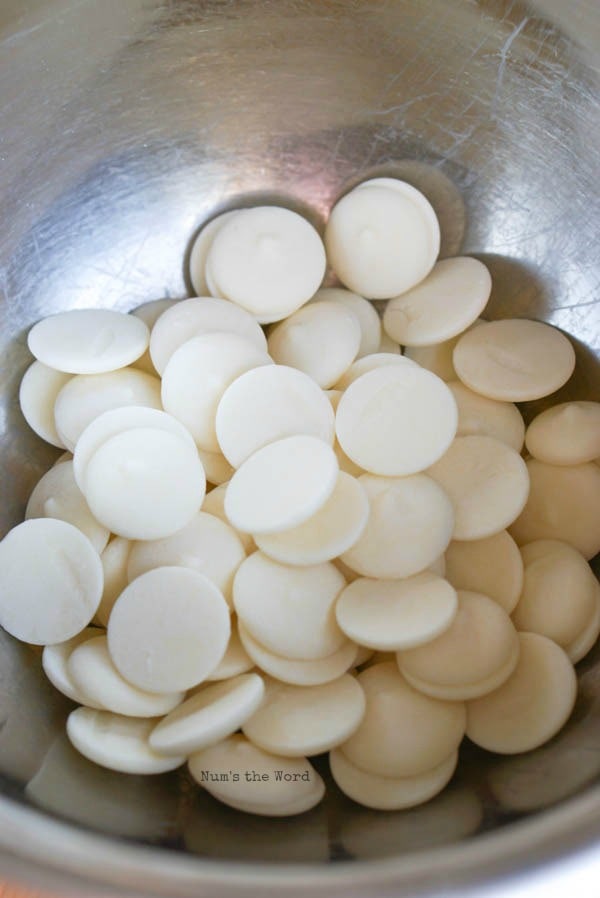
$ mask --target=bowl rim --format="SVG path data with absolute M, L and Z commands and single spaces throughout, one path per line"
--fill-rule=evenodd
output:
M 128 843 L 111 836 L 90 832 L 4 797 L 0 797 L 0 858 L 4 875 L 41 883 L 46 890 L 61 888 L 78 894 L 106 892 L 117 895 L 163 895 L 176 898 L 201 894 L 205 898 L 252 895 L 271 896 L 309 896 L 319 888 L 329 896 L 390 895 L 431 896 L 459 892 L 462 898 L 472 895 L 515 898 L 521 888 L 529 898 L 559 896 L 575 886 L 583 895 L 595 895 L 600 877 L 600 785 L 588 787 L 583 795 L 563 801 L 560 806 L 461 842 L 391 858 L 311 863 L 272 863 L 214 860 L 161 848 Z

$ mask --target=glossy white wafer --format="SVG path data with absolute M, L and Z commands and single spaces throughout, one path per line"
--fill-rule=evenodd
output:
M 74 374 L 93 374 L 111 371 L 124 367 L 139 358 L 148 346 L 149 332 L 143 320 L 117 311 L 104 309 L 77 309 L 45 317 L 28 332 L 28 347 L 34 356 L 49 367 Z
M 83 755 L 93 762 L 109 769 L 132 774 L 157 774 L 169 771 L 181 766 L 185 761 L 185 756 L 169 757 L 155 753 L 148 745 L 148 738 L 155 724 L 154 720 L 150 719 L 126 717 L 106 711 L 100 711 L 87 708 L 79 708 L 70 714 L 67 720 L 67 734 L 74 747 Z
M 101 554 L 108 542 L 110 531 L 96 520 L 91 512 L 83 494 L 75 481 L 72 461 L 67 461 L 50 469 L 37 483 L 29 498 L 25 513 L 25 519 L 42 518 L 52 518 L 65 521 L 76 527 L 88 538 L 97 552 Z
M 234 574 L 246 556 L 243 546 L 233 528 L 217 517 L 201 511 L 194 516 L 189 523 L 169 537 L 159 540 L 136 542 L 132 546 L 128 561 L 128 577 L 130 581 L 154 568 L 166 566 L 179 566 L 193 569 L 204 575 L 215 584 L 229 602 L 230 601 Z
M 513 671 L 518 659 L 518 635 L 508 615 L 496 602 L 482 594 L 458 590 L 458 610 L 450 626 L 440 636 L 424 645 L 398 653 L 398 664 L 402 673 L 411 684 L 427 694 L 441 699 L 466 700 L 483 695 L 500 685 Z
M 250 718 L 245 721 L 242 728 L 249 740 L 266 751 L 288 757 L 316 755 L 333 748 L 346 740 L 359 725 L 365 712 L 366 705 L 364 693 L 356 678 L 347 673 L 328 683 L 310 687 L 294 686 L 269 678 L 265 680 L 265 695 L 261 705 Z
M 67 662 L 67 671 L 76 687 L 83 695 L 92 699 L 93 707 L 99 707 L 117 714 L 133 717 L 156 717 L 166 714 L 182 702 L 184 698 L 184 692 L 177 692 L 165 694 L 155 694 L 138 689 L 123 678 L 116 669 L 109 655 L 106 635 L 102 635 L 86 640 L 71 652 Z
M 570 466 L 549 465 L 532 458 L 526 464 L 530 480 L 530 490 L 527 503 L 522 513 L 510 528 L 511 534 L 519 545 L 542 539 L 555 539 L 570 543 L 589 561 L 600 551 L 600 467 L 593 463 Z
M 543 462 L 558 465 L 572 465 L 594 461 L 600 454 L 600 402 L 590 402 L 578 401 L 564 403 L 545 410 L 532 421 L 527 430 L 526 445 L 531 455 Z
M 460 380 L 473 390 L 489 398 L 513 402 L 537 399 L 553 393 L 567 382 L 574 370 L 575 356 L 571 343 L 560 331 L 547 324 L 526 319 L 505 319 L 487 323 L 463 335 L 454 350 L 453 363 Z
M 311 224 L 299 215 L 286 208 L 264 206 L 240 211 L 219 229 L 208 252 L 206 263 L 206 280 L 218 293 L 250 312 L 261 322 L 280 320 L 292 313 L 312 297 L 320 285 L 325 273 L 326 262 L 324 246 L 318 234 Z
M 128 584 L 127 565 L 132 542 L 122 537 L 116 537 L 109 542 L 101 555 L 101 560 L 103 571 L 103 591 L 101 601 L 96 613 L 96 619 L 102 626 L 106 627 L 113 606 L 118 597 Z
M 160 539 L 171 535 L 185 526 L 199 510 L 204 497 L 206 484 L 204 471 L 194 447 L 181 437 L 163 430 L 141 427 L 123 432 L 106 440 L 96 451 L 87 464 L 85 475 L 85 497 L 94 516 L 114 533 L 132 539 Z
M 383 651 L 393 651 L 412 648 L 430 641 L 445 631 L 451 624 L 456 614 L 458 606 L 456 591 L 447 581 L 430 572 L 425 572 L 403 580 L 377 580 L 360 578 L 345 588 L 336 603 L 336 618 L 341 629 L 352 640 L 364 646 Z
M 236 529 L 254 534 L 272 533 L 288 530 L 301 524 L 318 511 L 332 494 L 338 479 L 339 467 L 334 451 L 328 444 L 312 436 L 296 435 L 275 442 L 261 448 L 246 460 L 236 472 L 229 483 L 225 499 L 225 509 L 228 519 Z
M 44 672 L 54 687 L 77 704 L 99 709 L 102 706 L 97 704 L 75 684 L 68 669 L 68 660 L 75 648 L 87 641 L 103 634 L 104 630 L 94 627 L 87 627 L 72 638 L 61 643 L 45 646 L 42 655 L 42 665 Z
M 312 435 L 332 445 L 334 436 L 334 416 L 331 405 L 326 396 L 313 379 L 303 372 L 283 365 L 268 365 L 250 370 L 238 377 L 226 390 L 219 403 L 216 418 L 216 434 L 221 451 L 233 466 L 237 468 L 254 452 L 266 445 L 286 437 L 299 434 Z
M 205 334 L 190 339 L 176 350 L 170 358 L 163 372 L 161 391 L 162 402 L 166 410 L 185 425 L 201 448 L 211 452 L 220 451 L 215 429 L 215 422 L 218 404 L 227 388 L 237 377 L 252 368 L 272 364 L 272 359 L 249 340 L 236 334 L 215 332 Z
M 46 645 L 64 642 L 81 632 L 91 621 L 99 604 L 102 592 L 102 566 L 98 555 L 88 538 L 71 524 L 49 518 L 28 520 L 13 528 L 0 543 L 0 625 L 9 633 L 22 641 L 37 645 Z
M 454 751 L 449 757 L 430 770 L 415 776 L 401 778 L 381 776 L 363 771 L 349 761 L 340 748 L 331 752 L 329 757 L 331 773 L 336 783 L 343 793 L 360 804 L 376 810 L 401 810 L 411 808 L 428 801 L 441 791 L 448 783 L 456 768 L 458 761 L 458 752 Z
M 520 599 L 512 615 L 513 621 L 518 630 L 532 632 L 547 636 L 566 650 L 586 627 L 594 616 L 598 583 L 592 569 L 580 553 L 568 544 L 553 540 L 544 540 L 524 545 L 521 551 L 524 564 L 524 581 Z
M 244 561 L 238 569 L 233 583 L 233 600 L 239 622 L 268 651 L 286 658 L 306 661 L 324 658 L 341 648 L 347 640 L 335 620 L 334 604 L 345 584 L 344 578 L 332 564 L 327 563 L 305 567 L 297 567 L 281 564 L 257 552 Z
M 427 346 L 449 340 L 466 330 L 478 317 L 487 303 L 491 290 L 492 282 L 488 269 L 479 260 L 469 257 L 456 257 L 438 262 L 426 278 L 410 290 L 390 300 L 385 309 L 383 325 L 388 335 L 402 345 Z
M 523 563 L 517 544 L 505 530 L 481 540 L 451 542 L 446 551 L 446 576 L 455 588 L 482 593 L 495 601 L 510 615 L 519 600 L 523 583 Z
M 208 252 L 217 233 L 224 224 L 236 214 L 238 210 L 232 210 L 220 214 L 203 225 L 194 241 L 190 254 L 189 265 L 190 280 L 198 297 L 208 296 L 209 290 L 206 280 L 206 260 Z
M 547 637 L 532 633 L 521 633 L 519 661 L 513 673 L 502 686 L 488 695 L 467 704 L 467 735 L 476 744 L 488 750 L 503 754 L 512 754 L 532 750 L 552 738 L 562 727 L 570 715 L 576 698 L 577 682 L 573 667 L 563 649 Z
M 492 437 L 505 443 L 516 451 L 521 453 L 525 436 L 525 424 L 518 409 L 513 403 L 503 402 L 487 398 L 475 393 L 459 381 L 453 381 L 447 384 L 455 399 L 458 410 L 458 421 L 457 436 L 476 435 L 484 435 Z
M 123 406 L 102 413 L 89 424 L 78 438 L 73 457 L 73 474 L 80 489 L 84 489 L 86 467 L 94 453 L 108 439 L 125 431 L 141 427 L 163 430 L 182 438 L 191 445 L 196 446 L 188 430 L 174 417 L 158 409 L 141 406 Z
M 241 727 L 254 713 L 261 703 L 265 692 L 262 678 L 257 673 L 246 673 L 224 681 L 204 686 L 159 722 L 149 737 L 150 748 L 162 754 L 190 754 L 204 749 L 229 736 Z
M 207 492 L 202 505 L 202 510 L 219 518 L 232 527 L 225 512 L 225 497 L 228 486 L 228 482 L 219 485 Z M 235 530 L 244 548 L 246 554 L 250 554 L 256 550 L 256 544 L 253 538 L 250 534 Z
M 238 627 L 241 643 L 258 668 L 274 678 L 293 685 L 304 686 L 313 686 L 332 681 L 341 676 L 354 666 L 359 647 L 347 639 L 336 652 L 323 658 L 312 660 L 299 660 L 286 658 L 268 651 L 239 623 Z
M 458 436 L 443 457 L 428 469 L 428 473 L 444 490 L 452 501 L 455 514 L 454 540 L 479 540 L 500 532 L 505 529 L 517 519 L 525 506 L 529 492 L 529 477 L 526 464 L 517 452 L 498 440 L 487 436 Z
M 150 340 L 150 352 L 155 369 L 162 374 L 169 360 L 175 351 L 187 341 L 204 333 L 224 332 L 233 333 L 248 340 L 260 351 L 266 351 L 266 339 L 261 328 L 250 314 L 232 303 L 218 298 L 203 297 L 184 300 L 179 302 L 161 316 L 153 328 Z
M 230 622 L 228 606 L 221 593 L 208 578 L 189 568 L 164 567 L 147 572 L 132 582 L 121 595 L 113 608 L 108 625 L 108 645 L 112 660 L 123 677 L 138 688 L 153 692 L 166 693 L 188 689 L 203 681 L 217 666 L 225 653 L 230 634 Z
M 350 366 L 357 356 L 362 337 L 359 319 L 352 310 L 341 304 L 322 301 L 308 304 L 277 325 L 271 330 L 268 340 L 269 353 L 276 363 L 296 368 L 307 374 L 321 387 L 325 389 L 332 387 Z
M 311 302 L 327 301 L 341 304 L 352 311 L 358 319 L 361 331 L 361 340 L 357 356 L 357 359 L 369 354 L 378 352 L 382 336 L 381 322 L 378 314 L 372 303 L 357 294 L 341 288 L 327 287 L 317 291 Z
M 464 703 L 440 701 L 422 694 L 411 687 L 401 675 L 393 662 L 374 664 L 359 674 L 357 678 L 366 695 L 366 711 L 360 725 L 340 749 L 350 762 L 366 772 L 388 777 L 408 777 L 424 773 L 441 762 L 458 747 L 464 735 L 466 715 Z
M 57 432 L 54 417 L 54 407 L 58 393 L 67 382 L 71 379 L 71 375 L 50 368 L 38 361 L 34 361 L 26 371 L 19 388 L 19 401 L 21 410 L 26 421 L 36 434 L 49 443 L 59 448 L 66 448 Z
M 379 368 L 388 366 L 413 364 L 411 360 L 402 355 L 388 352 L 377 351 L 356 360 L 347 370 L 338 381 L 335 386 L 338 390 L 343 391 L 362 375 Z
M 285 758 L 265 752 L 250 742 L 242 734 L 235 734 L 213 746 L 195 754 L 189 759 L 189 767 L 192 777 L 215 798 L 234 808 L 251 813 L 272 816 L 285 816 L 304 812 L 319 803 L 325 791 L 324 782 L 306 758 Z
M 62 388 L 57 397 L 55 405 L 55 419 L 57 430 L 66 447 L 72 452 L 82 433 L 93 420 L 106 411 L 124 406 L 145 406 L 155 409 L 161 409 L 160 382 L 157 378 L 142 371 L 130 368 L 100 374 L 75 376 Z
M 176 304 L 179 300 L 167 299 L 159 299 L 142 304 L 130 313 L 143 321 L 146 325 L 151 333 L 156 322 L 162 313 Z M 157 372 L 150 355 L 149 345 L 144 353 L 133 364 L 133 366 L 155 376 Z
M 360 482 L 348 474 L 340 472 L 334 490 L 329 498 L 316 514 L 295 528 L 280 533 L 256 535 L 256 543 L 263 553 L 280 562 L 293 565 L 313 565 L 332 560 L 349 549 L 359 540 L 366 527 L 370 511 L 367 494 Z
M 411 288 L 425 278 L 432 268 L 439 252 L 440 238 L 439 225 L 434 211 L 424 195 L 411 186 L 399 181 L 397 190 L 379 185 L 361 187 L 353 190 L 336 203 L 331 212 L 324 236 L 328 258 L 335 272 L 346 287 L 362 296 L 370 298 L 386 298 L 397 295 Z
M 350 385 L 340 401 L 336 415 L 336 433 L 342 449 L 358 465 L 371 473 L 390 476 L 404 476 L 424 470 L 440 458 L 449 446 L 456 432 L 457 422 L 456 403 L 446 385 L 433 374 L 412 364 L 403 364 L 378 368 L 361 376 Z
M 441 487 L 426 475 L 420 474 L 402 478 L 379 478 L 373 475 L 363 475 L 358 480 L 369 496 L 370 513 L 366 526 L 360 538 L 342 557 L 343 562 L 363 576 L 394 579 L 412 576 L 433 564 L 444 551 L 451 540 L 454 526 L 454 515 L 452 504 Z

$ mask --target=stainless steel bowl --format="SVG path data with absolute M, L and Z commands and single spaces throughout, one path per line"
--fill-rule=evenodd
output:
M 24 333 L 39 317 L 60 309 L 99 305 L 127 310 L 149 299 L 189 295 L 183 258 L 201 222 L 239 199 L 279 198 L 322 221 L 336 196 L 356 180 L 375 173 L 398 173 L 428 193 L 442 220 L 446 255 L 462 249 L 484 257 L 495 276 L 491 315 L 537 316 L 563 328 L 575 338 L 580 366 L 567 394 L 599 399 L 598 357 L 600 353 L 598 229 L 600 11 L 593 0 L 524 4 L 516 0 L 6 0 L 0 5 L 0 240 L 3 530 L 19 520 L 31 485 L 57 454 L 28 433 L 16 402 L 18 380 L 29 362 Z M 154 779 L 128 777 L 95 768 L 72 751 L 61 732 L 69 706 L 42 680 L 38 654 L 0 634 L 0 873 L 52 887 L 95 893 L 183 896 L 436 895 L 596 895 L 600 873 L 600 652 L 580 664 L 581 693 L 572 721 L 552 744 L 517 758 L 494 758 L 466 746 L 459 776 L 447 792 L 425 806 L 405 813 L 381 814 L 360 808 L 331 789 L 324 805 L 299 818 L 277 821 L 250 817 L 219 807 L 180 773 Z

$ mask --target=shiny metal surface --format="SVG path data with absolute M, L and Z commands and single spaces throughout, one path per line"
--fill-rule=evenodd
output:
M 355 181 L 370 174 L 396 172 L 428 193 L 442 220 L 445 254 L 463 250 L 482 255 L 495 276 L 490 314 L 541 317 L 567 330 L 575 339 L 580 367 L 566 394 L 599 399 L 600 267 L 598 258 L 600 129 L 598 82 L 600 12 L 594 2 L 469 0 L 5 0 L 0 6 L 0 211 L 2 531 L 18 521 L 33 483 L 58 454 L 27 433 L 16 402 L 18 380 L 29 361 L 23 338 L 30 324 L 53 310 L 97 305 L 129 309 L 151 299 L 189 295 L 183 258 L 200 223 L 232 203 L 273 196 L 302 209 L 321 225 L 334 199 Z M 179 773 L 150 780 L 104 772 L 74 754 L 61 732 L 68 705 L 40 676 L 39 654 L 0 635 L 0 871 L 46 886 L 87 893 L 225 896 L 259 895 L 370 895 L 553 896 L 569 891 L 596 897 L 600 869 L 600 650 L 580 664 L 581 692 L 573 719 L 561 735 L 542 750 L 516 758 L 493 758 L 466 746 L 460 775 L 447 792 L 415 811 L 382 815 L 359 807 L 332 790 L 323 805 L 297 819 L 278 821 L 249 818 L 218 806 Z

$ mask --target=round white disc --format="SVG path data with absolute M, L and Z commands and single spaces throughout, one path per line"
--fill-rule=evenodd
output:
M 28 333 L 28 347 L 35 357 L 49 367 L 73 374 L 94 374 L 116 370 L 130 364 L 140 357 L 148 346 L 149 332 L 144 322 L 138 318 L 118 311 L 102 309 L 77 309 L 52 315 L 40 321 Z
M 108 439 L 125 431 L 141 427 L 163 430 L 182 438 L 194 447 L 193 439 L 185 427 L 174 417 L 158 409 L 144 406 L 122 406 L 102 413 L 89 424 L 78 438 L 73 457 L 73 474 L 80 489 L 84 488 L 87 464 L 98 448 Z
M 448 340 L 466 330 L 478 317 L 487 303 L 492 285 L 490 273 L 484 264 L 472 257 L 456 257 L 438 262 L 424 280 L 410 290 L 390 300 L 386 307 L 383 319 L 383 326 L 390 337 L 402 345 L 428 346 Z
M 453 699 L 468 700 L 484 694 L 499 685 L 494 679 L 496 672 L 503 671 L 504 679 L 509 676 L 518 660 L 518 636 L 510 618 L 498 604 L 483 594 L 464 591 L 458 591 L 458 610 L 451 624 L 440 636 L 424 645 L 398 653 L 398 664 L 403 675 L 420 689 L 432 696 L 443 698 L 451 693 Z M 495 684 L 490 687 L 487 682 L 493 679 Z
M 456 438 L 444 456 L 429 469 L 428 473 L 445 491 L 453 502 L 455 516 L 455 525 L 453 538 L 459 540 L 479 540 L 500 532 L 505 529 L 517 519 L 525 506 L 529 492 L 529 478 L 526 464 L 517 452 L 498 440 L 485 436 L 465 436 Z
M 165 693 L 189 689 L 203 681 L 217 666 L 225 653 L 230 634 L 229 610 L 223 596 L 210 580 L 192 569 L 164 567 L 147 572 L 129 584 L 114 605 L 108 624 L 108 645 L 112 660 L 123 677 L 138 688 L 151 692 Z
M 137 774 L 158 774 L 178 768 L 185 762 L 185 756 L 167 757 L 156 753 L 149 747 L 148 738 L 155 724 L 153 720 L 149 719 L 126 717 L 106 711 L 99 711 L 83 707 L 71 712 L 67 720 L 67 734 L 74 747 L 88 759 L 101 766 L 124 773 Z
M 161 754 L 190 754 L 204 749 L 229 736 L 237 730 L 251 717 L 262 702 L 265 690 L 262 678 L 257 673 L 247 673 L 227 680 L 202 686 L 197 692 L 158 723 L 149 738 L 150 747 Z
M 443 761 L 450 754 L 457 749 L 464 735 L 466 718 L 465 706 L 460 702 L 451 703 L 431 698 L 413 689 L 400 674 L 395 662 L 375 663 L 357 675 L 357 679 L 366 695 L 366 712 L 359 726 L 350 738 L 339 747 L 350 762 L 366 772 L 389 777 L 406 777 L 422 774 Z
M 399 190 L 380 185 L 359 187 L 342 197 L 332 209 L 325 233 L 325 242 L 328 258 L 335 272 L 346 287 L 362 296 L 370 298 L 387 298 L 403 293 L 423 280 L 431 270 L 439 253 L 440 239 L 439 225 L 434 211 L 428 201 L 418 190 L 403 182 L 398 182 Z
M 600 467 L 593 463 L 570 466 L 549 465 L 531 458 L 527 463 L 530 483 L 530 491 L 526 506 L 510 529 L 511 534 L 519 545 L 542 539 L 554 539 L 566 542 L 577 548 L 587 560 L 591 560 L 600 550 Z
M 269 352 L 276 363 L 299 369 L 308 375 L 323 389 L 331 388 L 350 366 L 357 356 L 362 336 L 359 320 L 354 312 L 343 304 L 322 301 L 308 304 L 274 327 L 269 334 L 268 342 Z
M 229 483 L 225 499 L 225 510 L 228 518 L 236 529 L 255 534 L 273 533 L 291 529 L 304 522 L 321 508 L 331 495 L 337 482 L 339 467 L 334 451 L 328 444 L 312 436 L 295 435 L 264 446 L 247 459 L 236 472 Z
M 106 440 L 93 455 L 86 466 L 84 494 L 94 516 L 112 532 L 130 539 L 160 539 L 171 535 L 185 526 L 201 507 L 205 492 L 206 481 L 203 468 L 194 447 L 180 437 L 163 430 L 142 427 L 123 432 Z
M 529 425 L 526 436 L 526 446 L 531 455 L 541 461 L 556 465 L 574 465 L 593 461 L 600 456 L 600 402 L 590 402 L 578 401 L 559 404 L 540 413 Z
M 135 309 L 131 310 L 131 314 L 141 319 L 146 325 L 151 333 L 156 322 L 162 313 L 176 304 L 179 300 L 167 299 L 161 299 L 147 302 L 141 305 Z M 157 371 L 151 359 L 149 346 L 141 357 L 133 363 L 134 367 L 153 375 L 157 375 Z
M 575 365 L 575 355 L 572 344 L 559 330 L 547 324 L 526 319 L 505 319 L 487 323 L 470 331 L 462 336 L 454 350 L 453 357 L 454 366 L 461 381 L 474 391 L 493 399 L 515 402 L 539 399 L 556 391 L 569 380 Z
M 26 521 L 13 528 L 0 543 L 0 626 L 20 640 L 34 645 L 46 645 L 64 642 L 82 631 L 92 621 L 102 594 L 102 567 L 99 556 L 86 536 L 69 523 L 47 518 Z
M 598 582 L 590 566 L 579 552 L 568 544 L 553 540 L 542 540 L 525 545 L 521 550 L 524 566 L 524 581 L 520 598 L 511 618 L 518 630 L 532 632 L 547 636 L 566 650 L 586 627 L 594 615 Z
M 298 214 L 286 208 L 264 206 L 240 211 L 219 229 L 209 250 L 206 263 L 207 282 L 213 284 L 219 294 L 251 312 L 260 321 L 279 320 L 289 315 L 310 299 L 319 287 L 325 273 L 326 264 L 325 251 L 321 238 L 311 224 Z
M 469 591 L 482 593 L 497 602 L 508 614 L 512 613 L 519 599 L 523 583 L 523 563 L 518 547 L 507 531 L 503 531 L 481 540 L 465 541 L 452 541 L 446 551 L 446 577 L 455 588 Z
M 266 365 L 246 372 L 236 379 L 225 391 L 218 406 L 216 418 L 216 432 L 219 445 L 224 455 L 235 468 L 239 467 L 252 453 L 268 444 L 289 436 L 304 434 L 316 437 L 331 445 L 334 438 L 334 414 L 326 395 L 308 375 L 299 370 L 281 365 Z
M 361 376 L 348 387 L 338 406 L 336 417 L 336 433 L 342 449 L 358 465 L 371 473 L 390 476 L 403 476 L 424 470 L 442 456 L 454 438 L 457 425 L 457 409 L 453 396 L 445 384 L 436 376 L 410 363 L 379 368 Z
M 360 538 L 342 557 L 343 562 L 363 576 L 388 579 L 409 577 L 422 571 L 434 563 L 445 550 L 452 537 L 454 525 L 454 512 L 449 498 L 438 484 L 427 475 L 420 474 L 402 478 L 380 478 L 373 475 L 363 475 L 358 480 L 368 494 L 370 510 L 367 524 Z
M 467 735 L 476 744 L 488 750 L 503 754 L 513 754 L 532 750 L 552 738 L 562 727 L 570 715 L 576 699 L 577 681 L 573 667 L 563 649 L 546 637 L 532 633 L 521 633 L 519 661 L 515 669 L 506 682 L 492 693 L 469 703 L 467 719 Z
M 377 580 L 362 578 L 356 580 L 342 591 L 336 604 L 336 618 L 341 629 L 352 640 L 364 646 L 382 651 L 394 651 L 411 648 L 429 642 L 449 628 L 456 614 L 458 606 L 456 591 L 447 581 L 429 572 L 424 572 L 413 577 L 401 580 Z
M 334 604 L 345 584 L 344 578 L 332 564 L 325 563 L 308 567 L 294 567 L 277 563 L 258 551 L 243 562 L 234 577 L 233 596 L 234 606 L 240 623 L 268 651 L 289 659 L 310 660 L 323 658 L 339 650 L 347 640 L 335 621 Z
M 367 807 L 377 810 L 401 810 L 411 808 L 429 801 L 447 785 L 455 770 L 458 762 L 458 752 L 454 751 L 449 757 L 430 770 L 415 776 L 400 778 L 393 778 L 364 772 L 349 761 L 340 749 L 336 749 L 331 752 L 329 757 L 331 773 L 336 783 L 343 793 L 353 800 Z
M 356 678 L 347 673 L 328 683 L 310 687 L 294 686 L 269 678 L 265 679 L 265 696 L 259 708 L 243 725 L 243 732 L 252 742 L 268 752 L 289 757 L 316 755 L 333 748 L 346 740 L 356 729 L 364 716 L 366 705 L 364 693 Z

